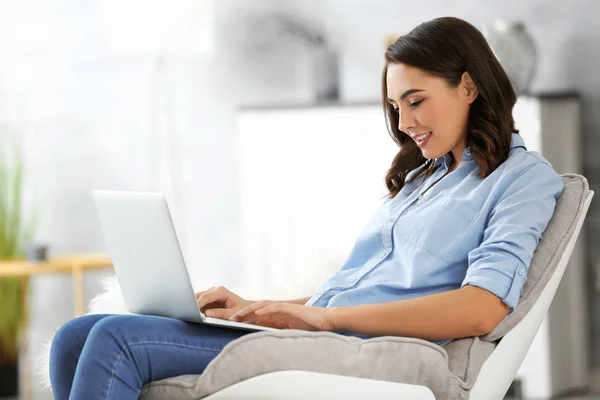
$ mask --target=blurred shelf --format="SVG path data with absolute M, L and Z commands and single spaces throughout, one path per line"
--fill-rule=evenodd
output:
M 86 270 L 112 267 L 112 259 L 106 255 L 98 254 L 82 254 L 78 255 L 61 256 L 49 259 L 48 261 L 36 262 L 12 260 L 8 261 L 0 261 L 0 278 L 19 277 L 23 277 L 40 274 L 51 273 L 72 273 L 73 269 L 81 269 Z

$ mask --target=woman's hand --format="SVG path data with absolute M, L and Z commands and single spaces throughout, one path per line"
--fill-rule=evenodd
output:
M 207 290 L 196 293 L 197 304 L 199 309 L 208 317 L 211 317 L 223 319 L 228 319 L 237 312 L 253 303 L 253 301 L 246 300 L 225 288 L 221 286 L 219 287 L 213 287 Z
M 312 331 L 330 331 L 334 330 L 331 313 L 331 309 L 279 302 L 265 301 L 259 301 L 251 304 L 242 309 L 231 317 L 229 319 L 233 321 L 244 322 L 254 322 L 260 325 L 264 325 L 271 326 L 283 329 L 296 329 Z

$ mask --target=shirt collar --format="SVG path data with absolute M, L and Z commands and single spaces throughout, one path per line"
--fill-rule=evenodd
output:
M 511 150 L 516 148 L 521 147 L 527 150 L 523 137 L 520 135 L 512 132 L 511 137 Z M 436 167 L 442 164 L 448 164 L 450 157 L 447 155 L 442 156 L 442 157 L 435 159 L 434 163 L 435 167 Z M 472 154 L 471 154 L 470 146 L 464 150 L 462 157 L 462 161 L 469 161 L 473 160 Z
M 512 138 L 511 146 L 511 150 L 516 148 L 521 147 L 527 150 L 524 139 L 523 138 L 520 134 L 513 133 L 511 138 Z
M 445 155 L 441 157 L 434 160 L 434 166 L 437 167 L 442 164 L 446 164 L 447 156 Z

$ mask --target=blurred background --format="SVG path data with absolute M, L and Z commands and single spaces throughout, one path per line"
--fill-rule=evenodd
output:
M 47 400 L 53 396 L 42 390 L 34 369 L 45 342 L 62 323 L 87 310 L 84 304 L 102 292 L 101 279 L 113 276 L 91 194 L 92 189 L 159 191 L 166 194 L 192 280 L 207 287 L 218 284 L 258 293 L 284 287 L 303 296 L 340 266 L 360 231 L 385 194 L 384 175 L 397 149 L 386 131 L 380 104 L 383 53 L 388 43 L 424 21 L 445 15 L 464 18 L 483 31 L 520 93 L 514 116 L 530 150 L 541 151 L 560 172 L 584 173 L 595 191 L 600 179 L 600 72 L 600 2 L 594 0 L 423 1 L 385 0 L 96 0 L 0 0 L 0 201 L 0 387 L 0 395 Z M 513 388 L 513 397 L 542 398 L 592 393 L 600 389 L 600 249 L 593 244 L 600 231 L 600 202 L 593 203 L 578 247 L 553 310 L 555 315 L 544 324 Z M 9 393 L 13 376 L 19 377 L 18 394 Z M 36 271 L 19 262 L 23 258 L 40 264 Z

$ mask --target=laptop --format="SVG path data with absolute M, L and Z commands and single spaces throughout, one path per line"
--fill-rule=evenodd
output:
M 279 330 L 274 328 L 207 317 L 199 309 L 166 199 L 161 193 L 94 190 L 92 194 L 97 210 L 102 230 L 122 293 L 126 305 L 131 313 L 168 317 L 194 323 L 221 326 L 248 331 Z

